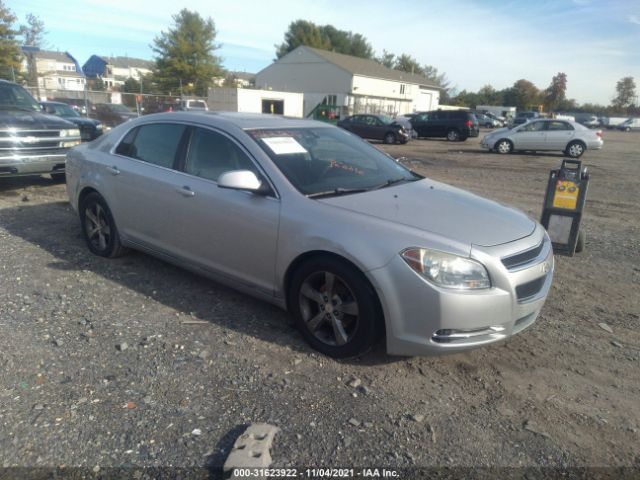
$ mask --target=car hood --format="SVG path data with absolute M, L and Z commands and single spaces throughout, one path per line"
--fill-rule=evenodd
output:
M 79 126 L 84 126 L 89 125 L 94 126 L 99 124 L 100 122 L 97 120 L 88 118 L 80 117 L 70 117 L 65 119 Z
M 56 129 L 73 128 L 73 124 L 59 117 L 38 112 L 30 112 L 18 110 L 0 110 L 0 129 L 14 128 L 21 129 Z
M 482 246 L 492 246 L 507 243 L 531 235 L 537 225 L 522 212 L 457 188 L 427 179 L 357 194 L 321 199 L 320 202 L 362 214 L 415 228 L 467 244 Z
M 501 128 L 493 130 L 486 135 L 487 137 L 501 134 L 512 130 L 507 127 L 502 127 L 504 128 Z

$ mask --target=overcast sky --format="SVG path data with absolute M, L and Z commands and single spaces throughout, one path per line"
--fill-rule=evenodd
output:
M 379 54 L 384 49 L 396 53 L 407 53 L 445 73 L 455 88 L 475 91 L 487 83 L 499 89 L 509 86 L 522 77 L 531 80 L 540 88 L 547 87 L 553 75 L 562 70 L 568 77 L 568 97 L 578 101 L 608 104 L 614 95 L 616 81 L 625 76 L 633 76 L 640 88 L 640 0 L 436 0 L 432 1 L 404 0 L 272 0 L 266 1 L 190 0 L 182 5 L 174 0 L 63 0 L 4 0 L 22 22 L 27 13 L 33 13 L 45 21 L 49 46 L 71 53 L 82 65 L 92 54 L 152 58 L 151 44 L 154 37 L 171 24 L 171 17 L 184 6 L 214 20 L 221 48 L 217 51 L 227 69 L 256 72 L 271 63 L 275 55 L 275 44 L 281 43 L 290 21 L 304 19 L 363 34 Z

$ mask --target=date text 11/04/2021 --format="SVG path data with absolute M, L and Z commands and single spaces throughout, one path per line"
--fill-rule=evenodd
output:
M 396 470 L 383 468 L 363 468 L 359 469 L 349 468 L 308 468 L 304 469 L 288 468 L 238 468 L 233 470 L 232 478 L 262 478 L 266 477 L 281 478 L 399 478 L 399 474 Z

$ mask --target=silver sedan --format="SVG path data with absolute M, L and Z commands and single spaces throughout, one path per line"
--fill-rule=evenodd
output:
M 515 127 L 495 130 L 487 134 L 481 141 L 481 147 L 503 154 L 524 150 L 533 151 L 561 151 L 572 158 L 578 158 L 587 150 L 597 150 L 603 147 L 602 131 L 593 131 L 574 121 L 555 119 L 534 119 Z
M 502 340 L 534 324 L 551 286 L 554 263 L 550 240 L 543 227 L 519 211 L 418 175 L 354 135 L 325 123 L 260 115 L 180 112 L 145 116 L 121 125 L 95 141 L 72 150 L 67 159 L 67 188 L 71 204 L 78 213 L 89 251 L 104 257 L 118 257 L 131 247 L 175 263 L 289 310 L 306 340 L 316 349 L 335 358 L 360 355 L 384 337 L 389 354 L 410 355 L 460 351 Z

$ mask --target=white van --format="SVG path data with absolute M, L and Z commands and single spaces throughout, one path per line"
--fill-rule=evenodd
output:
M 640 118 L 630 118 L 618 125 L 616 128 L 622 131 L 636 131 L 640 130 Z

